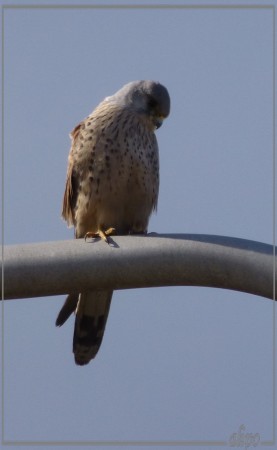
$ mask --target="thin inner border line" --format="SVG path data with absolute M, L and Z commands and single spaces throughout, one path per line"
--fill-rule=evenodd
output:
M 91 5 L 87 4 L 73 5 L 65 5 L 61 4 L 53 5 L 18 5 L 16 4 L 12 5 L 4 4 L 2 8 L 9 9 L 270 9 L 274 8 L 274 4 L 258 5 L 240 4 L 234 5 L 218 5 L 214 4 L 200 5 L 189 4 L 185 5 L 174 4 L 170 5 L 166 4 L 159 4 L 155 5 L 151 4 L 144 4 L 146 5 L 136 4 L 131 5 L 123 4 L 99 4 Z
M 276 314 L 276 291 L 275 287 L 276 279 L 276 250 L 275 246 L 276 242 L 276 197 L 275 193 L 276 185 L 276 153 L 275 155 L 276 147 L 276 83 L 275 79 L 276 73 L 275 63 L 276 65 L 275 56 L 276 47 L 275 42 L 275 34 L 276 30 L 275 21 L 275 6 L 273 6 L 273 39 L 272 44 L 273 58 L 273 76 L 272 81 L 273 97 L 272 112 L 273 118 L 272 122 L 273 128 L 273 143 L 272 141 L 273 149 L 273 375 L 273 384 L 272 388 L 273 394 L 273 406 L 272 404 L 273 412 L 272 410 L 273 418 L 273 446 L 276 442 L 276 387 L 275 383 L 276 375 L 276 353 L 275 349 L 276 335 Z
M 100 446 L 163 446 L 167 445 L 178 446 L 223 446 L 230 445 L 225 441 L 154 441 L 59 441 L 5 441 L 4 438 L 4 13 L 5 9 L 132 9 L 204 9 L 272 9 L 273 15 L 273 440 L 260 442 L 260 445 L 275 445 L 275 422 L 276 412 L 275 371 L 276 367 L 275 352 L 275 337 L 276 333 L 275 312 L 275 269 L 276 265 L 275 256 L 275 154 L 275 8 L 274 4 L 260 5 L 251 5 L 247 4 L 235 5 L 217 5 L 213 4 L 205 5 L 173 5 L 159 4 L 138 5 L 140 4 L 128 5 L 121 4 L 115 5 L 102 4 L 90 5 L 29 5 L 2 5 L 2 106 L 2 263 L 2 269 L 1 273 L 2 281 L 2 445 L 36 445 L 42 446 L 46 445 L 67 446 L 81 445 Z
M 1 165 L 2 163 L 1 172 L 2 178 L 1 189 L 2 201 L 1 212 L 2 230 L 1 234 L 2 242 L 2 248 L 1 252 L 2 256 L 2 267 L 1 272 L 2 286 L 2 290 L 1 294 L 2 298 L 1 313 L 2 317 L 1 318 L 2 329 L 1 338 L 2 339 L 1 346 L 2 377 L 1 387 L 2 393 L 2 399 L 1 403 L 2 415 L 1 421 L 2 435 L 2 442 L 3 444 L 4 428 L 4 12 L 3 7 L 1 12 L 2 34 L 2 56 L 1 60 L 2 66 L 2 81 L 1 85 L 2 97 L 1 119 L 2 127 L 2 141 L 1 139 L 2 146 L 2 150 Z

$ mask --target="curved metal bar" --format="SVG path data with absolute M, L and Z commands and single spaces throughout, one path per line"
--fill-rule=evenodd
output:
M 113 236 L 109 245 L 97 239 L 92 241 L 76 240 L 4 246 L 4 298 L 9 299 L 55 295 L 104 288 L 121 289 L 180 285 L 214 287 L 240 291 L 272 299 L 275 292 L 273 285 L 276 281 L 273 246 L 263 243 L 230 237 L 190 234 L 173 234 L 163 235 L 152 234 L 145 236 Z

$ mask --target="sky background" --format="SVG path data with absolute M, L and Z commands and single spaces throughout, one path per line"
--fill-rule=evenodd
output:
M 158 212 L 150 220 L 149 231 L 160 233 L 194 233 L 231 236 L 273 244 L 273 33 L 272 9 L 202 9 L 29 9 L 4 9 L 4 243 L 11 244 L 73 239 L 73 233 L 60 218 L 70 140 L 68 134 L 104 97 L 112 94 L 129 81 L 141 79 L 157 79 L 168 88 L 172 104 L 171 115 L 157 132 L 160 151 L 160 190 Z M 59 330 L 53 325 L 65 296 L 10 301 L 4 303 L 4 441 L 54 442 L 59 441 L 228 441 L 243 423 L 248 433 L 259 433 L 262 442 L 273 438 L 273 357 L 273 306 L 271 300 L 237 292 L 195 287 L 169 287 L 115 292 L 102 346 L 95 360 L 85 367 L 75 367 L 72 353 L 73 317 Z M 44 0 L 43 4 L 54 5 L 58 2 Z M 206 6 L 204 1 L 193 4 Z M 82 4 L 94 5 L 84 0 Z

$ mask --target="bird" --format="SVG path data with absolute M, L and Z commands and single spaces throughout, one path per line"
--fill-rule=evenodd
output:
M 74 226 L 75 238 L 100 238 L 109 244 L 112 235 L 146 234 L 151 213 L 157 209 L 159 185 L 159 151 L 155 132 L 161 125 L 170 112 L 170 97 L 167 89 L 160 82 L 149 80 L 130 81 L 114 94 L 105 98 L 89 115 L 74 128 L 70 135 L 71 140 L 62 212 L 62 216 L 69 226 Z M 73 351 L 76 364 L 82 366 L 87 364 L 96 356 L 101 344 L 110 308 L 113 290 L 91 290 L 83 293 L 80 286 L 80 293 L 69 293 L 56 319 L 56 326 L 62 326 L 71 314 L 75 312 L 75 321 L 73 339 Z

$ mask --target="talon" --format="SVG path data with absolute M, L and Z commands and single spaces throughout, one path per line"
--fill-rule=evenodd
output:
M 106 242 L 107 243 L 109 243 L 108 239 L 108 235 L 109 236 L 115 233 L 115 228 L 112 228 L 112 227 L 104 231 L 100 229 L 96 232 L 92 232 L 90 231 L 86 233 L 84 237 L 85 241 L 89 238 L 100 238 Z
M 95 238 L 99 236 L 98 233 L 92 232 L 87 232 L 84 237 L 85 241 L 89 238 Z
M 105 235 L 108 236 L 115 234 L 115 230 L 116 232 L 115 228 L 111 227 L 109 228 L 105 231 Z

